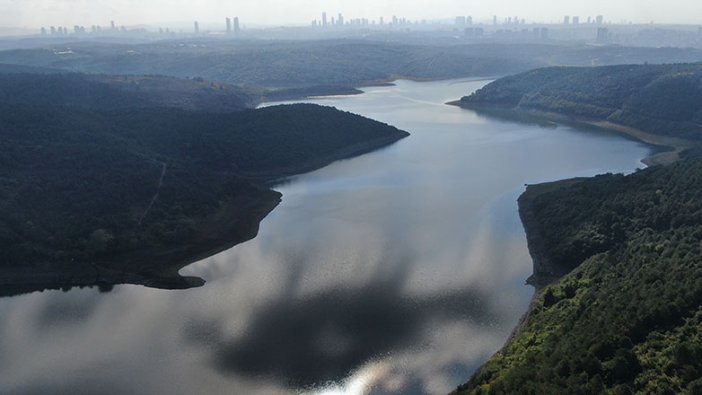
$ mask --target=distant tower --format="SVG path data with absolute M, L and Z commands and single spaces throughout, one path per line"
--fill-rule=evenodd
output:
M 563 23 L 565 25 L 569 25 L 570 23 L 570 16 L 564 16 Z
M 338 14 L 337 23 L 338 25 L 343 26 L 344 24 L 344 18 L 342 14 L 340 13 Z
M 493 16 L 493 25 L 497 25 L 497 16 L 495 16 L 497 15 Z
M 225 18 L 226 24 L 226 30 L 227 34 L 231 34 L 232 30 L 231 18 L 227 17 Z
M 598 43 L 605 43 L 609 42 L 609 29 L 601 27 L 597 29 L 597 35 L 596 39 Z
M 235 34 L 239 34 L 240 30 L 240 24 L 239 19 L 238 17 L 234 17 L 233 20 L 233 26 L 234 32 Z
M 323 12 L 322 15 L 322 26 L 325 27 L 327 26 L 327 16 L 326 12 Z
M 466 20 L 465 16 L 459 16 L 455 17 L 455 24 L 458 25 L 464 25 L 466 24 Z
M 113 21 L 110 22 L 111 26 L 111 29 L 114 30 L 115 30 L 116 26 L 115 27 L 115 22 Z
M 195 34 L 199 34 L 199 25 L 198 21 L 194 21 L 194 32 Z
M 50 26 L 50 34 L 52 35 L 56 35 L 56 28 L 54 26 Z
M 580 20 L 579 16 L 573 16 L 572 21 L 573 24 L 575 25 L 579 25 Z
M 599 25 L 603 24 L 604 20 L 603 21 L 603 17 L 602 15 L 598 15 L 596 18 L 596 23 Z
M 384 25 L 384 18 L 381 16 L 379 20 L 380 25 Z
M 47 31 L 45 27 L 42 27 L 41 30 L 41 35 L 44 36 L 47 34 Z
M 466 22 L 468 25 L 472 25 L 473 24 L 473 20 L 472 16 L 467 16 L 466 21 Z
M 543 28 L 540 28 L 540 38 L 543 40 L 548 40 L 549 36 L 549 29 L 545 27 L 541 27 Z

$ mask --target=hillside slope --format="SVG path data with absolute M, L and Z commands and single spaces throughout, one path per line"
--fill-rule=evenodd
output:
M 634 128 L 654 134 L 692 140 L 702 140 L 702 63 L 695 64 L 635 65 L 578 68 L 570 67 L 559 67 L 539 69 L 497 80 L 474 93 L 461 99 L 460 105 L 468 108 L 485 109 L 496 108 L 561 114 L 576 120 L 587 120 L 606 121 Z
M 274 89 L 322 86 L 353 87 L 381 82 L 400 77 L 419 79 L 439 79 L 463 77 L 504 75 L 552 65 L 574 65 L 581 66 L 632 63 L 692 62 L 702 60 L 702 51 L 692 49 L 600 47 L 582 45 L 490 44 L 455 45 L 416 45 L 358 40 L 281 41 L 188 39 L 142 44 L 75 43 L 69 47 L 59 46 L 31 49 L 0 51 L 0 62 L 58 69 L 77 72 L 138 75 L 153 74 L 175 76 L 181 78 L 194 77 L 240 85 L 249 85 Z
M 335 160 L 367 152 L 397 141 L 408 134 L 393 127 L 333 108 L 302 104 L 225 113 L 217 113 L 158 107 L 52 105 L 40 100 L 34 103 L 24 103 L 14 97 L 4 103 L 0 94 L 0 219 L 0 295 L 47 287 L 120 283 L 124 282 L 171 288 L 202 284 L 200 279 L 182 279 L 176 271 L 184 265 L 254 236 L 259 222 L 280 201 L 280 194 L 264 186 L 271 180 L 321 167 Z M 106 94 L 91 93 L 92 97 L 106 97 L 104 104 L 124 98 L 105 88 Z M 27 98 L 40 97 L 43 85 L 37 85 L 33 93 L 25 92 Z M 67 75 L 68 82 L 80 77 Z
M 0 103 L 11 104 L 56 105 L 102 108 L 170 107 L 193 111 L 220 112 L 238 111 L 256 106 L 261 100 L 262 91 L 206 81 L 159 76 L 114 75 L 67 73 L 0 73 Z
M 538 258 L 547 260 L 566 275 L 537 294 L 524 321 L 515 335 L 500 352 L 490 359 L 458 392 L 462 394 L 589 394 L 604 393 L 621 394 L 702 393 L 702 375 L 702 199 L 702 158 L 687 152 L 682 160 L 671 166 L 657 166 L 626 176 L 609 174 L 573 182 L 520 199 L 520 211 L 529 210 L 534 213 L 525 228 L 543 244 Z

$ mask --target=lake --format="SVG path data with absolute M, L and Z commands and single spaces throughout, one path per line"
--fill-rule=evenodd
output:
M 454 80 L 434 82 L 397 81 L 394 86 L 364 88 L 363 95 L 320 98 L 307 101 L 336 107 L 397 126 L 413 135 L 389 147 L 283 181 L 275 189 L 283 193 L 283 202 L 263 221 L 257 238 L 182 269 L 181 273 L 206 278 L 206 286 L 177 292 L 124 285 L 102 294 L 96 289 L 53 291 L 0 299 L 0 393 L 259 394 L 307 393 L 312 394 L 443 394 L 455 388 L 504 343 L 528 305 L 534 290 L 524 283 L 533 268 L 515 203 L 525 184 L 609 172 L 632 172 L 651 151 L 651 147 L 609 132 L 551 124 L 526 124 L 482 116 L 472 111 L 443 104 L 480 88 L 488 81 Z

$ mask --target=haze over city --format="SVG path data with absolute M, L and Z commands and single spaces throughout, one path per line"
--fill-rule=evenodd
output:
M 695 0 L 0 0 L 0 394 L 294 395 L 702 394 L 702 14 Z
M 447 0 L 372 1 L 368 0 L 347 1 L 297 0 L 290 1 L 274 0 L 245 0 L 234 2 L 219 0 L 200 0 L 196 1 L 174 0 L 3 0 L 0 4 L 3 10 L 0 20 L 0 26 L 34 28 L 47 25 L 93 25 L 115 20 L 124 25 L 138 25 L 179 24 L 198 19 L 203 25 L 219 23 L 225 15 L 237 15 L 248 24 L 255 25 L 308 24 L 325 11 L 333 15 L 341 12 L 348 18 L 366 18 L 374 20 L 380 17 L 391 18 L 394 14 L 412 20 L 449 20 L 457 15 L 471 15 L 476 22 L 488 22 L 495 16 L 500 18 L 509 16 L 523 18 L 529 22 L 550 23 L 561 21 L 564 15 L 579 16 L 584 19 L 589 16 L 604 15 L 612 22 L 696 24 L 702 22 L 699 13 L 699 3 L 694 0 L 680 0 L 672 2 L 661 0 L 635 1 L 631 0 L 621 1 L 592 0 L 587 2 L 544 0 L 529 2 L 506 0 L 488 2 Z

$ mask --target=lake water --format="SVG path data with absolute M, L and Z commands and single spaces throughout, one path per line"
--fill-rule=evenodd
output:
M 318 394 L 446 393 L 462 382 L 504 343 L 530 301 L 534 289 L 523 284 L 533 269 L 515 203 L 525 184 L 607 172 L 632 172 L 651 148 L 611 133 L 560 126 L 543 127 L 487 118 L 474 112 L 442 104 L 480 88 L 486 81 L 455 80 L 435 82 L 398 81 L 396 86 L 367 88 L 361 95 L 310 100 L 390 123 L 413 135 L 385 149 L 334 164 L 314 172 L 292 178 L 275 188 L 283 193 L 283 202 L 263 221 L 257 238 L 183 269 L 182 273 L 206 278 L 205 287 L 181 291 L 163 291 L 134 286 L 118 286 L 107 294 L 91 289 L 37 293 L 0 300 L 0 393 L 251 394 L 305 393 Z

